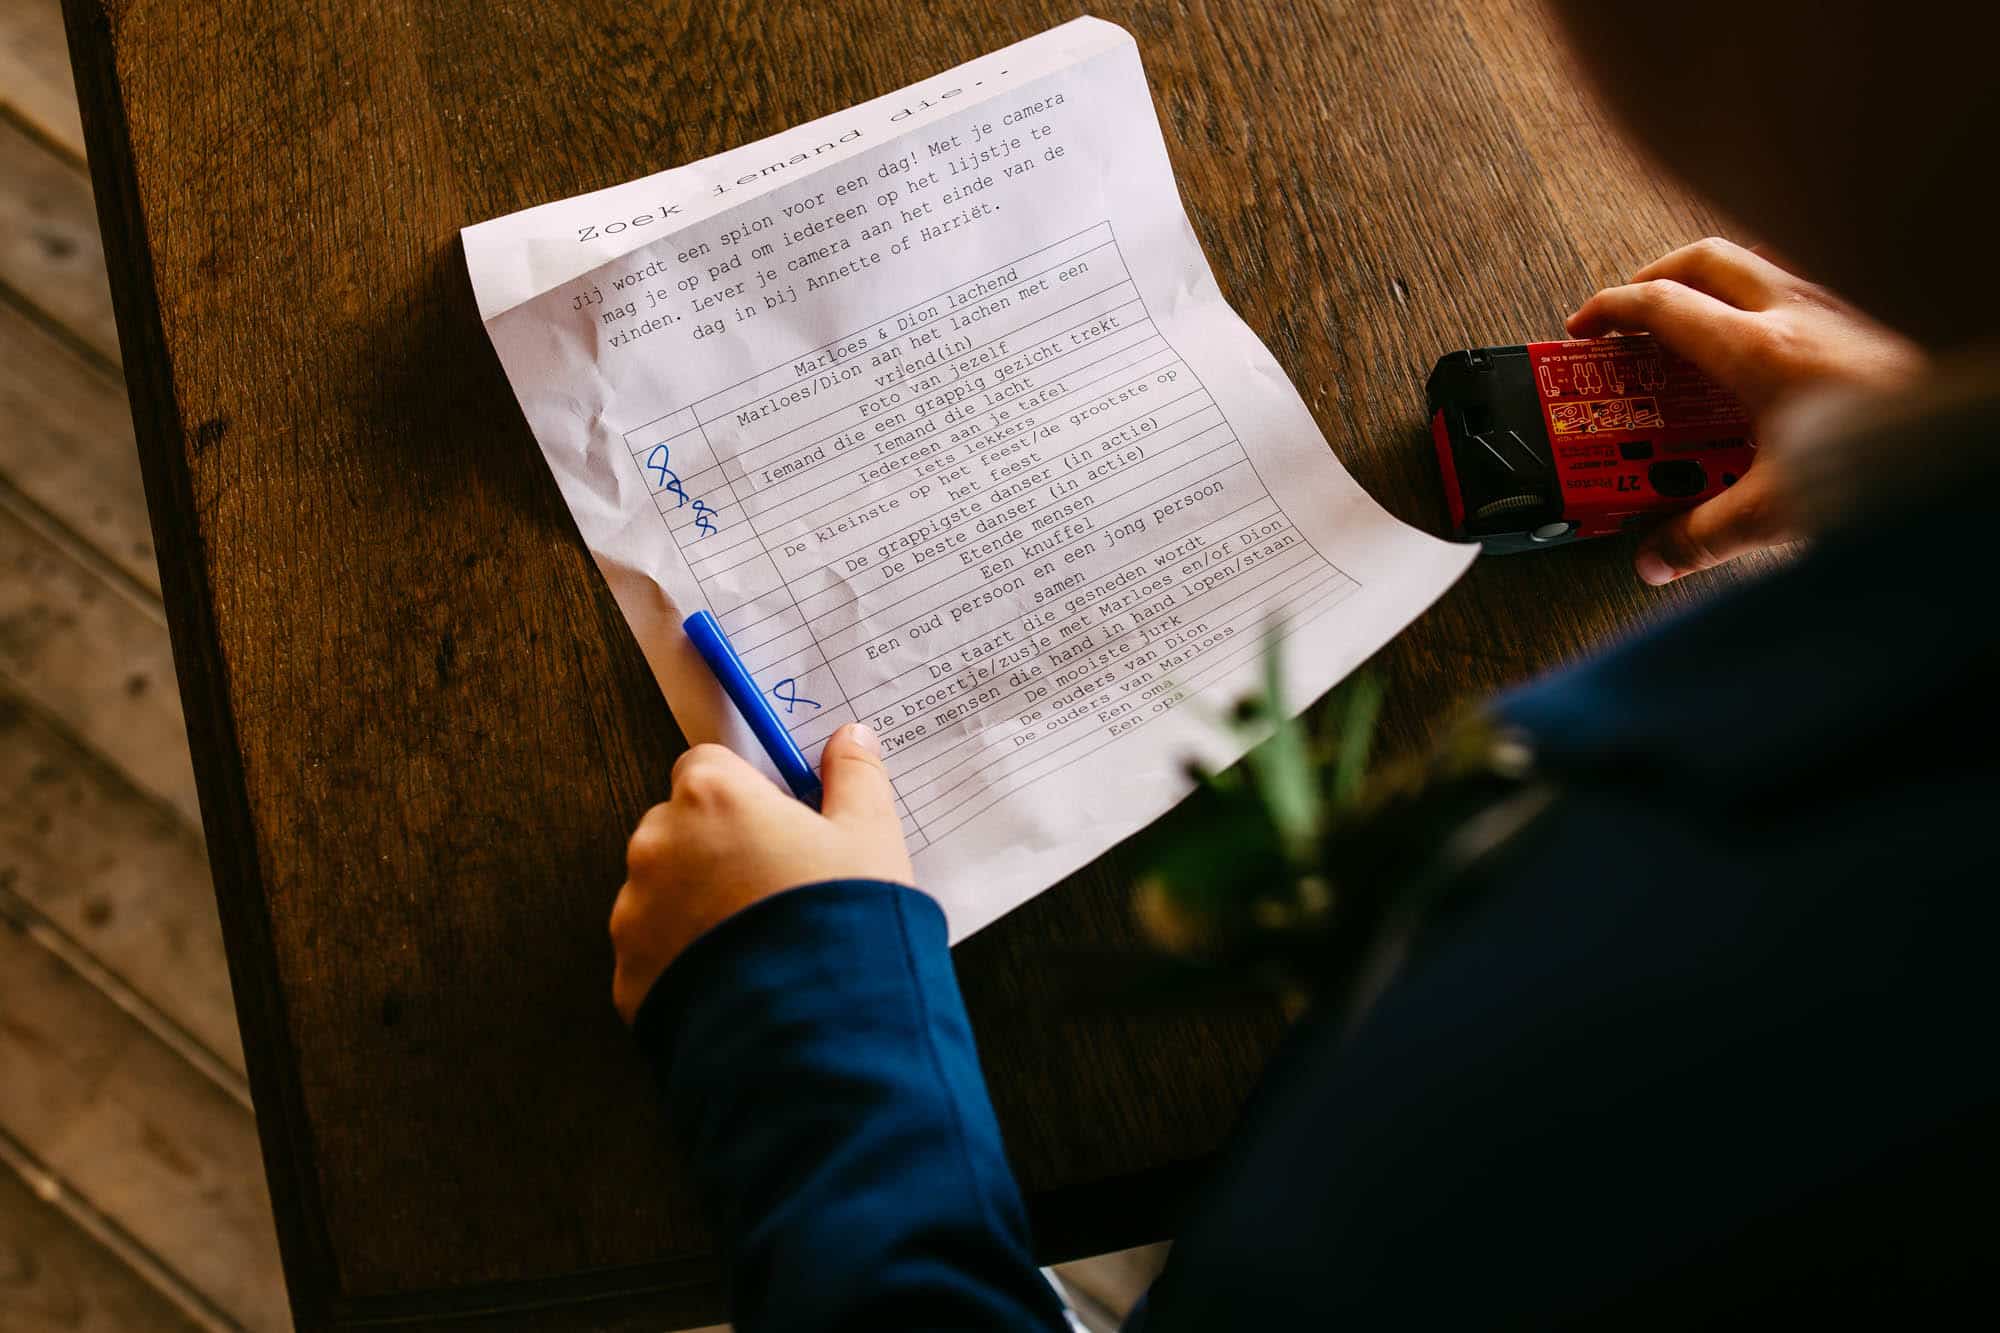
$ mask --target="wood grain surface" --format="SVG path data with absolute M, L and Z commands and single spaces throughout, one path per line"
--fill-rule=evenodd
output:
M 309 1330 L 392 1318 L 498 1327 L 656 1327 L 720 1313 L 707 1232 L 677 1168 L 654 1093 L 609 1007 L 604 921 L 630 824 L 654 800 L 681 740 L 625 626 L 583 549 L 476 320 L 455 233 L 467 223 L 688 161 L 888 90 L 1081 13 L 1074 4 L 499 3 L 216 0 L 200 8 L 68 0 L 71 47 L 199 792 L 294 1313 Z M 1445 517 L 1421 416 L 1423 376 L 1442 351 L 1558 334 L 1561 315 L 1590 290 L 1713 223 L 1623 152 L 1589 109 L 1526 0 L 1373 3 L 1099 5 L 1137 36 L 1188 209 L 1225 292 L 1290 373 L 1343 462 L 1394 513 L 1436 531 Z M 1282 1029 L 1262 1008 L 1147 1017 L 1064 1011 L 1056 982 L 1067 953 L 1130 944 L 1129 869 L 1114 852 L 956 951 L 1001 1120 L 1050 1258 L 1161 1238 Z M 1617 542 L 1480 565 L 1381 658 L 1393 745 L 1417 744 L 1446 709 L 1570 657 L 1714 584 L 1644 591 Z

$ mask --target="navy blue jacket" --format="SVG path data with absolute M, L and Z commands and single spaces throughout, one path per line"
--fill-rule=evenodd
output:
M 1894 1318 L 1964 1299 L 1989 1308 L 1999 1181 L 1993 951 L 2000 940 L 2000 729 L 1993 720 L 2000 641 L 1990 556 L 1968 509 L 1817 547 L 1798 563 L 1585 665 L 1500 701 L 1565 787 L 1557 808 L 1490 872 L 1494 881 L 1346 1035 L 1305 1020 L 1270 1069 L 1132 1328 L 1151 1332 L 1345 1325 L 1685 1324 L 1692 1318 Z M 801 888 L 748 909 L 698 941 L 667 973 L 638 1020 L 732 1254 L 734 1320 L 744 1330 L 1063 1329 L 1059 1307 L 1039 1275 L 951 969 L 941 913 L 920 892 L 848 881 Z

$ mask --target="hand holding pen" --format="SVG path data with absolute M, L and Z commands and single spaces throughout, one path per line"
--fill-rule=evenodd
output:
M 839 878 L 915 883 L 889 778 L 874 731 L 861 723 L 844 725 L 827 741 L 816 776 L 774 712 L 764 707 L 791 757 L 778 763 L 799 799 L 789 796 L 738 754 L 719 744 L 697 744 L 679 758 L 670 777 L 670 799 L 646 812 L 627 848 L 628 873 L 612 911 L 610 929 L 616 955 L 613 1001 L 629 1023 L 660 973 L 694 940 L 744 907 L 791 888 Z M 749 697 L 763 701 L 752 682 Z

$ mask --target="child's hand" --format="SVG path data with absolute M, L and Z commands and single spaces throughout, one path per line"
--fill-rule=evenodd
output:
M 1915 378 L 1924 363 L 1919 348 L 1817 287 L 1742 246 L 1712 237 L 1676 250 L 1636 273 L 1631 284 L 1599 291 L 1566 321 L 1571 337 L 1588 338 L 1614 333 L 1650 333 L 1738 396 L 1750 413 L 1760 435 L 1767 433 L 1773 409 L 1801 389 L 1832 382 L 1867 388 L 1895 389 Z M 1797 535 L 1777 470 L 1754 466 L 1737 484 L 1696 508 L 1662 522 L 1644 538 L 1634 560 L 1639 577 L 1655 586 Z
M 678 760 L 671 776 L 671 799 L 646 812 L 628 846 L 628 877 L 612 909 L 609 925 L 616 958 L 612 1000 L 628 1024 L 660 973 L 699 935 L 756 901 L 791 888 L 829 879 L 866 878 L 913 884 L 913 871 L 876 737 L 867 727 L 849 724 L 835 733 L 822 752 L 822 813 L 798 802 L 726 747 L 710 744 L 694 746 Z

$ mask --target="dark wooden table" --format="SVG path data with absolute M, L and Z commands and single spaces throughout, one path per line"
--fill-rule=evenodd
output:
M 315 1330 L 399 1319 L 490 1327 L 649 1327 L 721 1315 L 716 1265 L 647 1078 L 609 1006 L 605 919 L 630 824 L 659 795 L 680 741 L 653 680 L 575 531 L 477 321 L 455 233 L 464 224 L 688 161 L 882 92 L 1073 16 L 1074 4 L 492 3 L 215 0 L 200 7 L 69 0 L 68 21 L 153 526 L 283 1254 L 299 1324 Z M 1137 35 L 1185 197 L 1225 292 L 1275 351 L 1347 465 L 1393 511 L 1437 531 L 1443 503 L 1422 429 L 1421 381 L 1439 352 L 1555 334 L 1571 302 L 1714 223 L 1635 164 L 1591 111 L 1527 0 L 1378 3 L 1103 5 Z M 1282 1028 L 1262 1010 L 1143 1017 L 1061 1013 L 1051 975 L 1063 951 L 1129 942 L 1127 870 L 1113 853 L 956 951 L 1002 1121 L 1047 1256 L 1067 1257 L 1162 1237 Z M 1444 708 L 1570 656 L 1696 590 L 1651 595 L 1632 582 L 1621 543 L 1482 564 L 1383 656 L 1392 743 L 1413 745 Z

